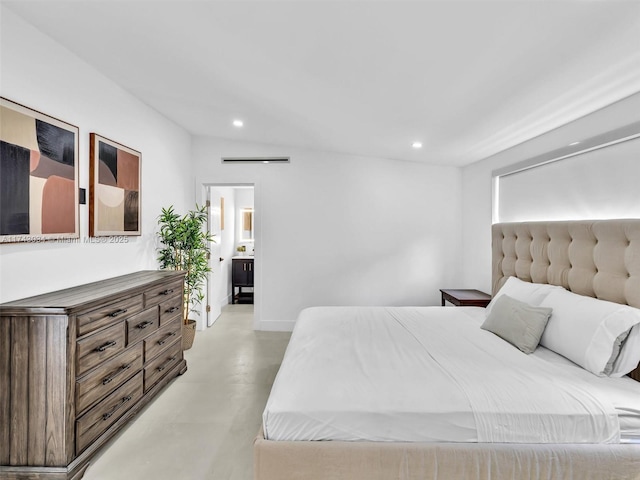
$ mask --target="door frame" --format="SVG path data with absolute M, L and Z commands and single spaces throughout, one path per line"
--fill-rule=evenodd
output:
M 258 253 L 260 251 L 259 242 L 261 237 L 260 232 L 260 210 L 258 207 L 258 189 L 256 183 L 232 182 L 213 182 L 202 184 L 204 198 L 211 203 L 211 189 L 220 188 L 225 188 L 252 187 L 254 195 L 254 215 L 253 219 L 254 223 L 254 269 L 254 305 L 253 324 L 254 330 L 259 324 L 259 313 L 261 304 L 260 285 L 260 263 Z M 222 268 L 227 268 L 229 273 L 229 283 L 231 278 L 231 258 L 226 258 L 223 252 L 220 256 L 225 259 L 222 261 L 212 255 L 209 261 L 209 265 L 213 271 L 208 276 L 207 280 L 203 324 L 208 327 L 214 324 L 222 307 L 226 304 L 224 299 L 214 299 L 212 294 L 214 281 L 211 277 L 215 274 L 216 270 Z M 215 205 L 210 205 L 208 212 L 208 216 L 207 229 L 211 232 L 210 224 L 211 218 L 211 212 L 213 208 L 220 207 Z M 236 233 L 234 231 L 233 237 L 235 242 Z M 228 223 L 225 216 L 225 224 Z M 234 213 L 235 211 L 235 201 L 234 203 Z M 205 307 L 210 305 L 210 309 Z

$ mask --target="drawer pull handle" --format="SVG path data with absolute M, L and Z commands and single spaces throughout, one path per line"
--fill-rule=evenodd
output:
M 96 352 L 102 352 L 111 347 L 115 346 L 117 343 L 116 341 L 113 341 L 106 343 L 96 348 L 95 349 Z
M 172 289 L 167 289 L 165 290 L 161 292 L 160 291 L 160 295 L 164 295 L 165 296 L 170 294 L 174 292 L 174 290 Z
M 158 371 L 162 371 L 166 369 L 168 365 L 169 365 L 174 361 L 175 361 L 177 357 L 176 356 L 172 356 L 174 357 L 169 358 L 166 362 L 157 368 Z
M 165 313 L 172 313 L 180 309 L 178 308 L 180 307 L 175 307 L 175 306 L 170 308 L 166 310 L 165 309 Z
M 167 342 L 166 341 L 168 338 L 176 336 L 176 332 L 171 332 L 167 334 L 164 339 L 157 341 L 158 345 L 163 345 Z
M 149 326 L 154 324 L 154 321 L 145 321 L 147 322 L 143 322 L 137 325 L 136 324 L 136 328 L 141 329 L 141 330 L 146 328 Z
M 120 309 L 113 312 L 108 315 L 110 317 L 116 317 L 127 312 L 129 310 L 125 309 Z
M 122 366 L 112 375 L 103 379 L 102 383 L 103 385 L 107 385 L 109 383 L 115 378 L 123 371 L 128 370 L 131 366 L 131 364 L 127 364 Z
M 111 417 L 117 410 L 132 399 L 133 398 L 129 395 L 130 396 L 123 397 L 120 403 L 115 406 L 114 407 L 110 412 L 104 413 L 102 417 L 103 421 L 105 421 Z

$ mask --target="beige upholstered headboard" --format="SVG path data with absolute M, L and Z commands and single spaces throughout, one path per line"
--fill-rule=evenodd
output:
M 640 219 L 504 223 L 492 225 L 492 291 L 494 295 L 510 275 L 529 282 L 559 285 L 575 293 L 640 308 Z M 640 382 L 640 366 L 628 375 Z
M 563 286 L 575 293 L 640 308 L 640 218 L 617 220 L 567 221 L 508 223 L 492 225 L 492 293 L 496 293 L 510 275 L 525 281 Z

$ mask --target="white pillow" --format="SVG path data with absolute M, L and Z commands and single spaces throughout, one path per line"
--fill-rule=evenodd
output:
M 531 283 L 523 281 L 515 277 L 509 277 L 487 306 L 485 311 L 488 316 L 499 297 L 505 294 L 517 300 L 533 306 L 539 306 L 542 301 L 551 292 L 559 289 L 564 290 L 562 287 L 552 285 Z
M 634 325 L 640 324 L 640 309 L 580 295 L 564 290 L 557 290 L 550 293 L 539 306 L 552 308 L 553 312 L 541 338 L 540 344 L 571 360 L 596 375 L 603 376 L 611 373 L 620 352 L 621 343 L 627 336 Z
M 613 368 L 609 376 L 614 377 L 621 377 L 627 374 L 636 368 L 640 362 L 640 323 L 632 328 L 627 338 L 624 342 L 618 356 L 613 365 Z

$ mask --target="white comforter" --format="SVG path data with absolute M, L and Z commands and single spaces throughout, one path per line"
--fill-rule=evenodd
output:
M 621 441 L 618 415 L 606 392 L 581 379 L 571 366 L 547 361 L 542 356 L 526 355 L 495 335 L 479 328 L 485 313 L 479 308 L 407 307 L 318 307 L 304 310 L 300 315 L 263 415 L 264 437 L 274 440 L 312 440 L 445 442 L 599 443 L 615 443 Z

